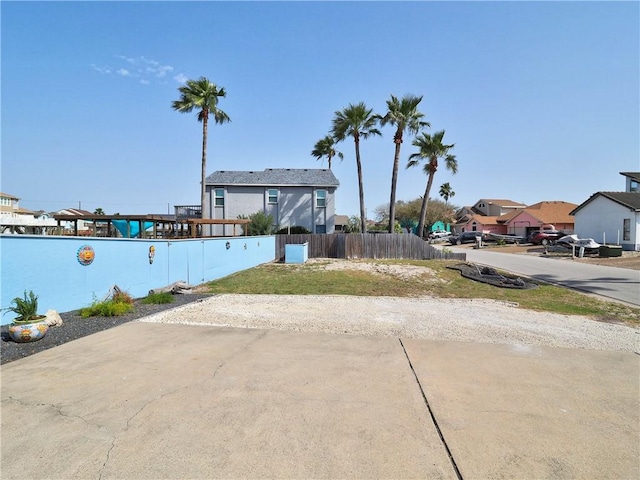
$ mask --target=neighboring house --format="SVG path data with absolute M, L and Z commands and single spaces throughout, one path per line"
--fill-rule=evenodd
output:
M 544 225 L 553 225 L 555 229 L 564 232 L 571 233 L 575 230 L 574 219 L 571 213 L 578 205 L 569 202 L 559 201 L 543 201 L 529 206 L 518 212 L 506 221 L 507 233 L 526 237 L 534 231 L 541 230 Z
M 621 245 L 624 250 L 640 251 L 640 190 L 638 186 L 640 179 L 640 172 L 620 172 L 626 179 L 625 192 L 597 192 L 571 212 L 575 219 L 575 230 L 580 238 L 593 238 L 596 242 Z
M 84 220 L 78 219 L 77 224 L 77 231 L 78 235 L 85 235 L 89 234 L 92 230 L 94 224 L 93 220 Z M 70 215 L 78 217 L 89 216 L 93 215 L 92 212 L 80 209 L 68 208 L 55 212 L 55 215 Z M 67 221 L 60 224 L 63 226 L 66 233 L 75 232 L 75 227 L 73 221 Z
M 625 192 L 640 192 L 640 186 L 639 188 L 640 180 L 640 172 L 620 172 L 621 175 L 625 176 L 626 179 Z
M 507 229 L 506 222 L 527 206 L 521 203 L 506 199 L 480 199 L 471 207 L 464 207 L 459 210 L 456 216 L 456 223 L 454 229 L 457 234 L 466 231 L 481 231 L 485 233 L 507 234 Z
M 340 183 L 329 169 L 267 169 L 263 171 L 217 171 L 206 178 L 206 195 L 203 219 L 237 219 L 239 215 L 248 216 L 259 211 L 272 216 L 274 225 L 283 228 L 289 226 L 302 226 L 314 233 L 335 233 L 335 192 Z M 231 229 L 232 227 L 217 225 L 210 227 L 210 235 L 223 235 L 223 228 Z
M 349 225 L 349 216 L 347 215 L 335 215 L 334 218 L 334 233 L 341 233 L 345 231 L 345 227 Z
M 0 193 L 0 233 L 27 234 L 46 234 L 50 230 L 57 225 L 56 221 L 50 218 L 44 211 L 35 212 L 19 207 L 19 198 L 9 194 Z
M 493 216 L 498 217 L 526 208 L 526 205 L 521 203 L 506 199 L 479 199 L 471 209 L 474 213 L 479 213 L 486 216 Z

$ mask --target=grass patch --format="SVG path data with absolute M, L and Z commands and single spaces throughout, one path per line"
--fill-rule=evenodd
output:
M 640 325 L 640 309 L 599 299 L 557 286 L 541 284 L 539 288 L 527 290 L 503 289 L 464 278 L 459 272 L 445 267 L 460 262 L 446 261 L 377 260 L 368 262 L 380 265 L 412 265 L 426 267 L 435 272 L 407 278 L 388 274 L 382 275 L 360 270 L 324 270 L 326 263 L 310 263 L 302 265 L 267 264 L 214 281 L 206 284 L 210 293 L 261 294 L 382 296 L 410 297 L 425 296 L 444 298 L 483 298 L 518 303 L 521 308 L 570 315 L 581 315 L 604 321 L 620 322 L 636 326 Z
M 141 303 L 146 304 L 166 304 L 173 303 L 174 299 L 173 295 L 169 292 L 160 292 L 158 293 L 152 293 L 147 296 L 141 300 Z

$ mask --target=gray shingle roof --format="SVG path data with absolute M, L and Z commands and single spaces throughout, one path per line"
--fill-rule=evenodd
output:
M 620 172 L 620 174 L 633 180 L 637 182 L 640 182 L 640 172 Z
M 594 194 L 587 200 L 573 210 L 570 214 L 573 215 L 578 211 L 591 202 L 599 196 L 602 196 L 634 211 L 640 211 L 640 192 L 598 192 Z
M 337 187 L 340 183 L 330 169 L 266 169 L 263 171 L 217 171 L 210 175 L 206 179 L 206 184 L 215 186 L 234 185 L 286 186 L 308 186 Z

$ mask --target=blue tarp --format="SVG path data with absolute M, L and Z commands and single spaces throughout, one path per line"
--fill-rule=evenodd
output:
M 113 225 L 114 225 L 124 238 L 134 238 L 138 237 L 140 233 L 139 228 L 139 223 L 138 221 L 116 220 L 112 220 Z M 153 222 L 146 221 L 148 222 L 143 222 L 145 231 L 153 227 Z M 129 229 L 130 233 L 130 236 L 127 235 L 127 223 L 131 224 L 130 225 Z

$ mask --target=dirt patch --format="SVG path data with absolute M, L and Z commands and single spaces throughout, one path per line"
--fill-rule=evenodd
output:
M 379 276 L 391 276 L 405 280 L 411 279 L 434 280 L 438 280 L 437 273 L 432 269 L 428 267 L 404 264 L 388 264 L 369 259 L 365 260 L 355 260 L 320 258 L 311 258 L 306 262 L 304 266 L 329 271 L 343 271 L 348 270 L 365 272 Z M 303 267 L 299 264 L 295 264 L 277 263 L 283 268 L 289 268 L 293 269 Z

